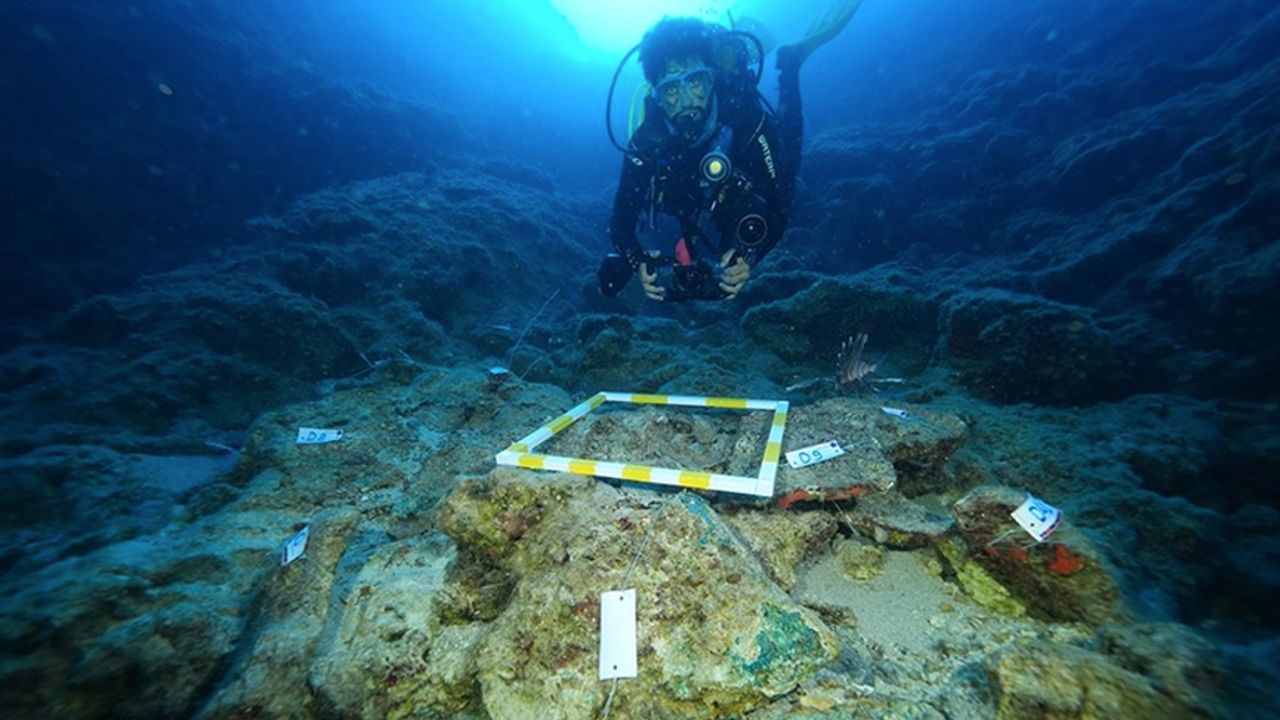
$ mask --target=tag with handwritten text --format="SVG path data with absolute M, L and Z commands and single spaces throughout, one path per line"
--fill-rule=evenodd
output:
M 296 444 L 322 444 L 336 442 L 341 440 L 343 436 L 343 429 L 333 429 L 313 428 L 301 427 L 298 432 Z
M 1062 511 L 1028 494 L 1027 499 L 1011 513 L 1012 518 L 1037 541 L 1042 541 L 1058 527 L 1062 517 Z
M 826 442 L 786 453 L 786 460 L 792 468 L 801 468 L 829 460 L 846 453 L 835 440 Z

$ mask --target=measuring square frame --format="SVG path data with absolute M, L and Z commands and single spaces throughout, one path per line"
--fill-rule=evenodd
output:
M 789 405 L 787 401 L 761 400 L 737 398 L 610 392 L 600 392 L 544 425 L 496 455 L 497 464 L 539 470 L 547 470 L 623 480 L 768 497 L 773 495 Z M 537 447 L 607 402 L 774 412 L 759 472 L 755 477 L 704 472 L 536 453 Z

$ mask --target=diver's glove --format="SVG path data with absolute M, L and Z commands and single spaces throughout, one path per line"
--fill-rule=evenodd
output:
M 718 286 L 726 300 L 736 297 L 750 279 L 752 263 L 732 249 L 722 257 L 721 262 L 722 272 L 719 279 Z
M 626 255 L 611 253 L 606 256 L 597 272 L 598 283 L 601 293 L 607 297 L 614 297 L 624 289 L 633 275 L 639 277 L 644 294 L 651 299 L 660 301 L 666 299 L 667 286 L 659 282 L 659 270 L 674 261 L 670 258 L 661 256 L 656 250 L 648 254 L 638 253 L 639 261 L 631 262 Z

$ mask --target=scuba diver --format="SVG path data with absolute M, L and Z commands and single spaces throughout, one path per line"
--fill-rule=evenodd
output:
M 755 267 L 778 242 L 786 228 L 800 160 L 803 125 L 799 86 L 799 68 L 812 52 L 836 36 L 847 25 L 863 0 L 838 0 L 800 42 L 778 48 L 779 98 L 776 112 L 756 89 L 768 50 L 755 35 L 690 18 L 663 18 L 620 62 L 610 89 L 605 121 L 611 141 L 625 154 L 610 225 L 610 236 L 615 252 L 608 255 L 597 273 L 602 293 L 613 297 L 636 275 L 647 297 L 654 300 L 732 299 L 742 290 Z M 644 119 L 623 148 L 614 137 L 610 117 L 614 87 L 625 63 L 637 51 L 650 90 L 644 99 Z M 637 225 L 642 216 L 650 229 L 655 229 L 659 212 L 674 218 L 680 232 L 671 253 L 643 249 L 637 237 Z

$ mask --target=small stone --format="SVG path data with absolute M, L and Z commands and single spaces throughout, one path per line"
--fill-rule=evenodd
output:
M 881 573 L 885 560 L 885 551 L 881 546 L 866 544 L 851 540 L 841 540 L 836 544 L 835 551 L 836 563 L 842 574 L 855 581 L 869 581 Z
M 824 711 L 830 710 L 838 704 L 834 698 L 824 694 L 807 693 L 800 696 L 799 703 L 802 707 L 813 710 Z

